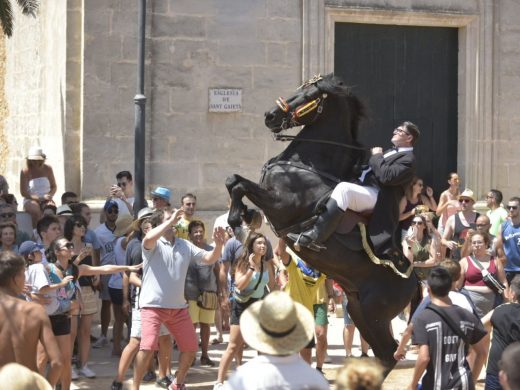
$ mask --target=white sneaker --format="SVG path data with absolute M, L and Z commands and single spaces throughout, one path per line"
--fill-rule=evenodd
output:
M 97 349 L 98 348 L 102 348 L 107 345 L 108 345 L 108 341 L 106 337 L 102 335 L 92 344 L 92 347 Z
M 87 378 L 94 378 L 96 377 L 96 373 L 94 372 L 85 364 L 82 368 L 79 369 L 79 374 Z
M 72 367 L 71 370 L 71 380 L 77 380 L 79 377 L 78 373 L 75 367 Z
M 215 383 L 213 387 L 213 390 L 222 390 L 224 388 L 224 384 L 222 383 Z

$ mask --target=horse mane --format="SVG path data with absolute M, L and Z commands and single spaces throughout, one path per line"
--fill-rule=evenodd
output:
M 356 96 L 352 94 L 351 87 L 345 85 L 342 79 L 336 76 L 335 77 L 332 73 L 325 76 L 315 84 L 320 90 L 336 97 L 342 114 L 342 118 L 341 121 L 344 127 L 350 128 L 353 139 L 357 142 L 359 123 L 361 119 L 366 117 L 366 110 L 364 105 Z M 343 114 L 347 112 L 352 115 L 349 116 Z

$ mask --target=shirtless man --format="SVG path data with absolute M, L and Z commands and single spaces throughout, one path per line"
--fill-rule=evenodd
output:
M 50 368 L 48 375 L 48 382 L 54 387 L 60 376 L 62 368 L 60 351 L 51 327 L 50 321 L 43 307 L 35 303 L 25 301 L 17 297 L 23 292 L 25 285 L 25 263 L 23 258 L 12 252 L 0 252 L 0 352 L 0 367 L 12 361 L 23 365 L 38 373 L 36 359 L 38 342 L 42 343 L 49 358 Z

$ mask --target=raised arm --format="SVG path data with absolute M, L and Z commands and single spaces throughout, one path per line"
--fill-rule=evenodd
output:
M 223 247 L 225 243 L 226 239 L 226 233 L 225 229 L 221 227 L 218 227 L 214 229 L 213 235 L 213 239 L 215 246 L 212 251 L 208 251 L 203 257 L 201 263 L 209 265 L 215 263 L 221 256 Z
M 429 207 L 430 210 L 435 211 L 437 210 L 437 203 L 434 198 L 433 195 L 433 189 L 430 187 L 426 187 L 426 195 L 421 195 L 422 200 L 425 205 Z
M 168 228 L 171 228 L 177 224 L 183 214 L 183 209 L 175 209 L 171 216 L 165 220 L 159 225 L 150 230 L 143 239 L 143 247 L 148 250 L 154 249 L 158 241 Z

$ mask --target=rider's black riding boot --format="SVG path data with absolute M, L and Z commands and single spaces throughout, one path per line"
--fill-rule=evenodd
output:
M 327 201 L 325 211 L 319 215 L 313 228 L 300 234 L 293 233 L 289 233 L 287 237 L 294 241 L 295 241 L 295 249 L 297 249 L 297 245 L 305 247 L 318 252 L 323 249 L 327 249 L 321 244 L 326 241 L 334 232 L 337 226 L 343 217 L 345 212 L 339 208 L 335 200 L 331 198 Z

